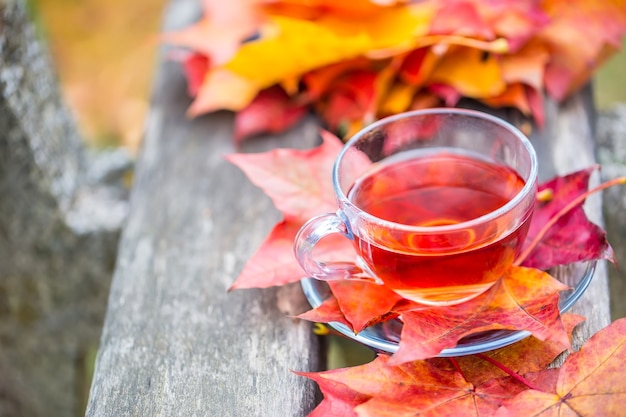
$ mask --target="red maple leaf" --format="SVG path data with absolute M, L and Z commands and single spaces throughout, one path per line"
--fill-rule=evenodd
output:
M 561 342 L 552 340 L 543 341 L 535 337 L 531 336 L 511 345 L 483 353 L 479 355 L 468 355 L 454 358 L 458 365 L 462 370 L 465 378 L 475 385 L 480 385 L 490 380 L 501 378 L 507 375 L 501 368 L 493 365 L 494 362 L 519 375 L 523 375 L 544 370 L 566 349 Z M 582 316 L 569 313 L 564 313 L 561 317 L 566 332 L 570 338 L 575 327 L 585 320 Z M 448 358 L 430 358 L 429 361 L 440 368 L 451 370 L 455 369 Z
M 551 339 L 556 341 L 565 347 L 569 347 L 569 340 L 562 324 L 558 305 L 559 291 L 566 289 L 566 286 L 546 273 L 535 269 L 516 267 L 512 267 L 489 291 L 469 301 L 454 306 L 425 308 L 415 311 L 407 311 L 402 314 L 403 326 L 398 352 L 391 358 L 391 363 L 398 364 L 419 359 L 424 359 L 436 356 L 444 349 L 456 346 L 457 342 L 464 337 L 483 331 L 499 329 L 525 329 L 541 340 Z
M 318 385 L 324 396 L 322 402 L 310 413 L 308 417 L 358 417 L 354 409 L 355 407 L 371 398 L 369 395 L 358 392 L 350 388 L 345 384 L 329 378 L 325 378 L 323 373 L 308 372 L 296 372 L 296 374 L 306 377 L 315 381 Z
M 188 84 L 188 92 L 190 96 L 195 97 L 198 93 L 202 85 L 206 73 L 210 65 L 210 59 L 205 55 L 197 53 L 193 53 L 183 56 L 183 68 L 185 72 Z
M 389 357 L 381 354 L 373 361 L 364 365 L 316 373 L 299 373 L 316 381 L 326 397 L 330 383 L 325 381 L 331 381 L 342 384 L 355 392 L 371 397 L 383 394 L 383 398 L 391 396 L 395 398 L 402 397 L 412 402 L 423 401 L 433 402 L 432 395 L 435 391 L 440 393 L 434 401 L 438 404 L 448 402 L 455 398 L 464 395 L 474 387 L 462 378 L 456 371 L 441 370 L 425 361 L 417 361 L 398 366 L 388 366 Z
M 523 391 L 510 400 L 494 415 L 498 417 L 526 416 L 624 416 L 624 404 L 626 404 L 626 380 L 624 376 L 624 364 L 626 360 L 626 319 L 621 319 L 614 322 L 591 337 L 579 351 L 570 355 L 559 370 L 553 389 L 543 390 L 536 389 Z M 545 371 L 539 373 L 539 379 Z
M 336 131 L 343 125 L 352 121 L 367 122 L 371 122 L 375 120 L 376 90 L 377 73 L 373 71 L 363 70 L 357 70 L 339 79 L 332 84 L 322 106 L 319 107 L 322 117 L 331 130 Z
M 556 386 L 559 369 L 544 369 L 563 349 L 551 342 L 542 342 L 530 337 L 517 344 L 483 355 L 474 355 L 453 359 L 436 358 L 393 365 L 387 355 L 380 355 L 373 361 L 364 365 L 321 372 L 297 373 L 317 382 L 324 396 L 323 400 L 310 416 L 322 416 L 328 410 L 340 410 L 346 416 L 357 416 L 395 417 L 425 415 L 450 416 L 492 416 L 499 408 L 530 388 L 549 391 Z M 568 335 L 581 317 L 566 316 Z M 329 412 L 329 416 L 340 415 Z
M 390 365 L 388 356 L 380 355 L 373 361 L 365 365 L 316 373 L 298 373 L 317 382 L 324 396 L 323 406 L 328 409 L 336 402 L 348 407 L 352 406 L 354 411 L 348 410 L 347 415 L 386 417 L 406 417 L 419 415 L 466 416 L 473 415 L 478 416 L 491 414 L 505 401 L 526 388 L 511 378 L 501 379 L 496 383 L 490 382 L 477 386 L 467 381 L 461 373 L 456 370 L 442 369 L 426 361 L 416 361 L 396 366 Z M 358 401 L 348 402 L 341 396 L 349 392 L 348 400 L 357 397 Z
M 550 198 L 546 201 L 538 201 L 533 216 L 521 256 L 522 265 L 545 270 L 555 266 L 567 264 L 575 262 L 599 259 L 607 259 L 615 263 L 613 251 L 606 238 L 606 232 L 598 226 L 589 221 L 583 209 L 584 198 L 588 191 L 589 176 L 598 167 L 591 167 L 561 177 L 557 177 L 538 186 L 539 194 L 549 192 Z M 540 239 L 536 245 L 532 245 L 533 241 L 552 219 L 558 219 Z M 561 212 L 567 208 L 566 213 Z M 566 207 L 573 203 L 571 207 Z
M 276 225 L 245 265 L 237 280 L 232 285 L 229 290 L 245 288 L 266 288 L 272 286 L 282 285 L 300 280 L 305 275 L 300 266 L 292 255 L 294 238 L 301 224 L 284 220 Z
M 260 133 L 276 133 L 281 132 L 294 125 L 304 117 L 308 110 L 308 104 L 299 104 L 290 98 L 284 90 L 278 86 L 274 86 L 262 91 L 261 91 L 249 105 L 235 114 L 234 140 L 238 143 L 247 138 Z
M 338 322 L 350 327 L 352 326 L 345 316 L 339 305 L 337 298 L 332 294 L 327 298 L 317 307 L 299 315 L 296 317 L 298 318 L 318 323 L 327 323 Z
M 340 310 L 354 332 L 357 333 L 367 327 L 377 323 L 398 316 L 391 311 L 395 304 L 403 298 L 385 286 L 363 281 L 349 280 L 344 281 L 329 281 L 329 285 Z
M 252 257 L 248 261 L 238 278 L 231 288 L 262 288 L 284 284 L 300 280 L 304 274 L 293 254 L 293 242 L 298 230 L 307 220 L 321 213 L 336 211 L 336 200 L 332 187 L 331 177 L 332 165 L 342 145 L 341 141 L 331 134 L 323 131 L 323 144 L 311 150 L 277 149 L 265 153 L 249 154 L 232 154 L 227 156 L 228 160 L 243 170 L 250 180 L 262 189 L 272 200 L 277 209 L 283 213 L 284 218 L 272 231 Z M 326 246 L 327 251 L 322 250 L 319 256 L 354 257 L 354 252 L 343 246 Z

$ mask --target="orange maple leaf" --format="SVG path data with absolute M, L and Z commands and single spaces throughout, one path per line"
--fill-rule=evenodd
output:
M 547 391 L 554 389 L 558 381 L 558 369 L 545 370 L 546 366 L 563 350 L 562 346 L 528 337 L 522 342 L 482 355 L 474 355 L 453 359 L 441 358 L 409 362 L 394 366 L 387 355 L 380 355 L 372 362 L 358 366 L 319 372 L 296 372 L 317 382 L 324 396 L 323 400 L 310 416 L 387 416 L 446 415 L 481 416 L 492 415 L 502 406 L 513 400 L 531 387 Z M 564 319 L 567 324 L 567 334 L 571 336 L 572 329 L 582 320 L 579 316 L 565 315 Z
M 458 365 L 462 370 L 465 378 L 475 385 L 480 385 L 490 380 L 503 377 L 508 375 L 501 369 L 492 365 L 493 360 L 519 375 L 524 375 L 545 370 L 566 348 L 562 343 L 551 340 L 542 341 L 536 337 L 532 336 L 508 346 L 479 354 L 481 360 L 475 355 L 468 355 L 454 358 Z M 584 321 L 585 317 L 565 312 L 561 317 L 565 330 L 571 339 L 574 328 Z M 448 358 L 431 358 L 430 362 L 443 369 L 453 370 L 454 366 Z M 486 360 L 482 358 L 490 359 L 491 361 Z
M 317 382 L 324 396 L 324 400 L 319 406 L 328 409 L 343 407 L 342 411 L 349 415 L 385 417 L 407 417 L 423 415 L 462 416 L 483 416 L 493 414 L 505 400 L 526 389 L 510 377 L 477 385 L 468 382 L 461 373 L 456 370 L 443 369 L 427 361 L 415 361 L 396 366 L 391 365 L 387 356 L 381 354 L 373 361 L 365 365 L 316 373 L 297 373 Z M 322 415 L 315 410 L 312 415 Z
M 499 417 L 558 416 L 624 416 L 624 405 L 626 401 L 626 380 L 623 376 L 626 359 L 626 319 L 621 319 L 614 322 L 591 337 L 579 351 L 570 355 L 559 370 L 553 390 L 526 390 L 517 395 L 498 410 L 495 416 Z
M 550 24 L 545 26 L 536 37 L 547 44 L 550 49 L 550 59 L 547 65 L 545 75 L 545 85 L 550 95 L 558 100 L 562 100 L 580 87 L 589 79 L 591 74 L 611 53 L 620 48 L 621 38 L 626 32 L 626 3 L 622 0 L 608 0 L 604 1 L 588 0 L 548 0 L 543 2 L 543 6 L 550 17 Z
M 558 304 L 559 292 L 568 288 L 563 284 L 543 271 L 528 268 L 512 267 L 489 291 L 471 300 L 455 306 L 423 308 L 415 311 L 406 311 L 402 313 L 403 325 L 399 349 L 393 356 L 390 363 L 396 364 L 437 356 L 443 349 L 454 347 L 461 338 L 483 331 L 499 329 L 526 329 L 541 340 L 552 339 L 566 347 L 570 345 L 562 324 Z

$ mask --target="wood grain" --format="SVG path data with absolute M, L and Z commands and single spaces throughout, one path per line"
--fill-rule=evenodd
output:
M 240 170 L 226 161 L 224 155 L 233 151 L 231 115 L 222 112 L 190 121 L 184 113 L 190 101 L 186 96 L 186 85 L 178 63 L 162 61 L 157 79 L 144 143 L 138 160 L 129 217 L 121 238 L 118 261 L 112 284 L 105 324 L 87 411 L 88 416 L 301 416 L 312 410 L 316 400 L 316 389 L 312 382 L 293 374 L 290 370 L 307 371 L 320 369 L 318 344 L 309 323 L 288 318 L 308 309 L 298 285 L 279 289 L 227 291 L 243 266 L 280 217 L 265 195 L 248 181 Z M 309 120 L 287 135 L 256 140 L 253 151 L 281 146 L 311 146 L 319 140 L 316 122 Z M 169 27 L 186 16 L 193 16 L 193 1 L 175 1 L 167 14 Z
M 546 117 L 546 125 L 544 129 L 535 129 L 531 139 L 538 153 L 540 169 L 540 180 L 545 180 L 555 175 L 561 175 L 596 164 L 595 151 L 595 112 L 592 103 L 592 91 L 590 85 L 577 94 L 559 105 L 549 100 L 545 101 Z M 596 266 L 594 277 L 590 285 L 579 301 L 573 307 L 571 312 L 586 317 L 586 321 L 575 330 L 573 346 L 576 351 L 592 334 L 610 323 L 610 307 L 608 285 L 607 262 L 599 261 Z M 601 195 L 597 194 L 587 199 L 585 209 L 589 218 L 597 224 L 603 224 Z M 601 176 L 597 173 L 591 177 L 591 184 L 598 184 Z

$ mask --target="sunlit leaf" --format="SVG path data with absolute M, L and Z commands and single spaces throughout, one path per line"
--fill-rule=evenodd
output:
M 537 203 L 529 229 L 523 252 L 527 252 L 533 240 L 555 216 L 559 215 L 558 220 L 541 239 L 541 240 L 524 259 L 523 265 L 535 268 L 546 269 L 556 266 L 575 262 L 602 259 L 614 260 L 613 251 L 606 238 L 606 232 L 601 228 L 588 220 L 583 208 L 584 200 L 579 202 L 574 208 L 560 216 L 560 212 L 574 200 L 588 191 L 589 177 L 597 167 L 591 167 L 549 181 L 539 185 L 538 191 L 551 190 L 552 198 L 547 201 Z
M 525 390 L 506 403 L 495 415 L 499 417 L 526 416 L 620 416 L 624 414 L 624 405 L 626 401 L 626 380 L 623 376 L 624 364 L 626 360 L 626 319 L 619 319 L 590 338 L 581 349 L 568 357 L 559 371 L 554 391 Z
M 299 315 L 297 317 L 301 319 L 319 323 L 327 323 L 338 322 L 350 327 L 352 326 L 345 316 L 340 307 L 336 297 L 331 295 L 323 301 L 319 306 L 313 309 Z
M 257 84 L 230 71 L 223 69 L 216 69 L 207 73 L 203 81 L 196 97 L 188 110 L 188 114 L 192 116 L 221 109 L 238 110 L 242 109 L 252 102 L 260 90 Z
M 252 80 L 263 89 L 287 77 L 300 75 L 317 68 L 344 60 L 356 58 L 373 49 L 379 49 L 401 45 L 412 37 L 427 32 L 429 15 L 426 5 L 416 5 L 408 7 L 383 9 L 380 13 L 363 20 L 347 20 L 332 16 L 326 16 L 314 22 L 279 16 L 275 16 L 262 29 L 260 39 L 242 44 L 237 54 L 225 67 L 244 78 Z
M 246 154 L 231 154 L 227 158 L 230 162 L 235 164 L 246 173 L 249 179 L 263 190 L 272 200 L 277 209 L 281 211 L 287 219 L 295 219 L 303 223 L 310 218 L 323 213 L 336 211 L 336 200 L 331 179 L 331 172 L 334 161 L 342 146 L 341 142 L 330 134 L 325 134 L 323 145 L 307 150 L 285 149 L 281 148 L 262 153 Z
M 481 50 L 467 47 L 454 47 L 441 57 L 429 77 L 430 81 L 451 86 L 462 95 L 474 98 L 482 98 L 500 94 L 504 91 L 506 85 L 502 78 L 500 65 L 496 56 Z
M 328 281 L 333 293 L 344 316 L 349 323 L 354 332 L 358 333 L 366 327 L 373 325 L 381 321 L 387 320 L 398 316 L 390 312 L 395 304 L 403 298 L 384 286 L 369 282 L 352 280 L 345 280 L 343 281 Z
M 558 304 L 559 292 L 567 287 L 546 273 L 535 269 L 513 267 L 487 292 L 469 301 L 456 305 L 445 307 L 435 307 L 406 312 L 402 314 L 403 325 L 399 349 L 391 359 L 391 363 L 396 364 L 437 356 L 443 349 L 454 347 L 461 338 L 478 332 L 501 329 L 525 329 L 541 340 L 554 340 L 566 348 L 570 343 L 561 321 Z
M 531 336 L 509 346 L 482 353 L 486 356 L 520 375 L 524 375 L 545 370 L 566 348 L 561 342 L 551 340 L 543 341 Z M 490 380 L 505 377 L 506 373 L 491 363 L 475 355 L 466 355 L 455 359 L 461 368 L 466 379 L 475 385 L 480 385 Z M 581 316 L 566 313 L 561 316 L 565 330 L 571 340 L 573 329 L 585 319 Z M 448 358 L 434 358 L 428 360 L 443 369 L 453 370 L 454 368 Z

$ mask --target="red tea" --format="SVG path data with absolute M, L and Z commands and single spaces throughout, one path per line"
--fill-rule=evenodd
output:
M 357 230 L 356 244 L 367 269 L 402 296 L 419 302 L 438 304 L 452 304 L 474 297 L 492 285 L 512 263 L 525 237 L 531 213 L 510 212 L 495 216 L 487 221 L 471 221 L 494 211 L 509 202 L 525 185 L 524 180 L 511 168 L 482 159 L 439 149 L 428 153 L 422 152 L 403 154 L 402 159 L 387 159 L 355 183 L 349 194 L 350 200 L 360 209 L 381 219 L 404 225 L 418 226 L 423 229 L 410 231 L 394 228 L 369 226 L 364 239 Z M 470 221 L 460 228 L 453 225 Z M 442 226 L 431 231 L 427 228 Z

